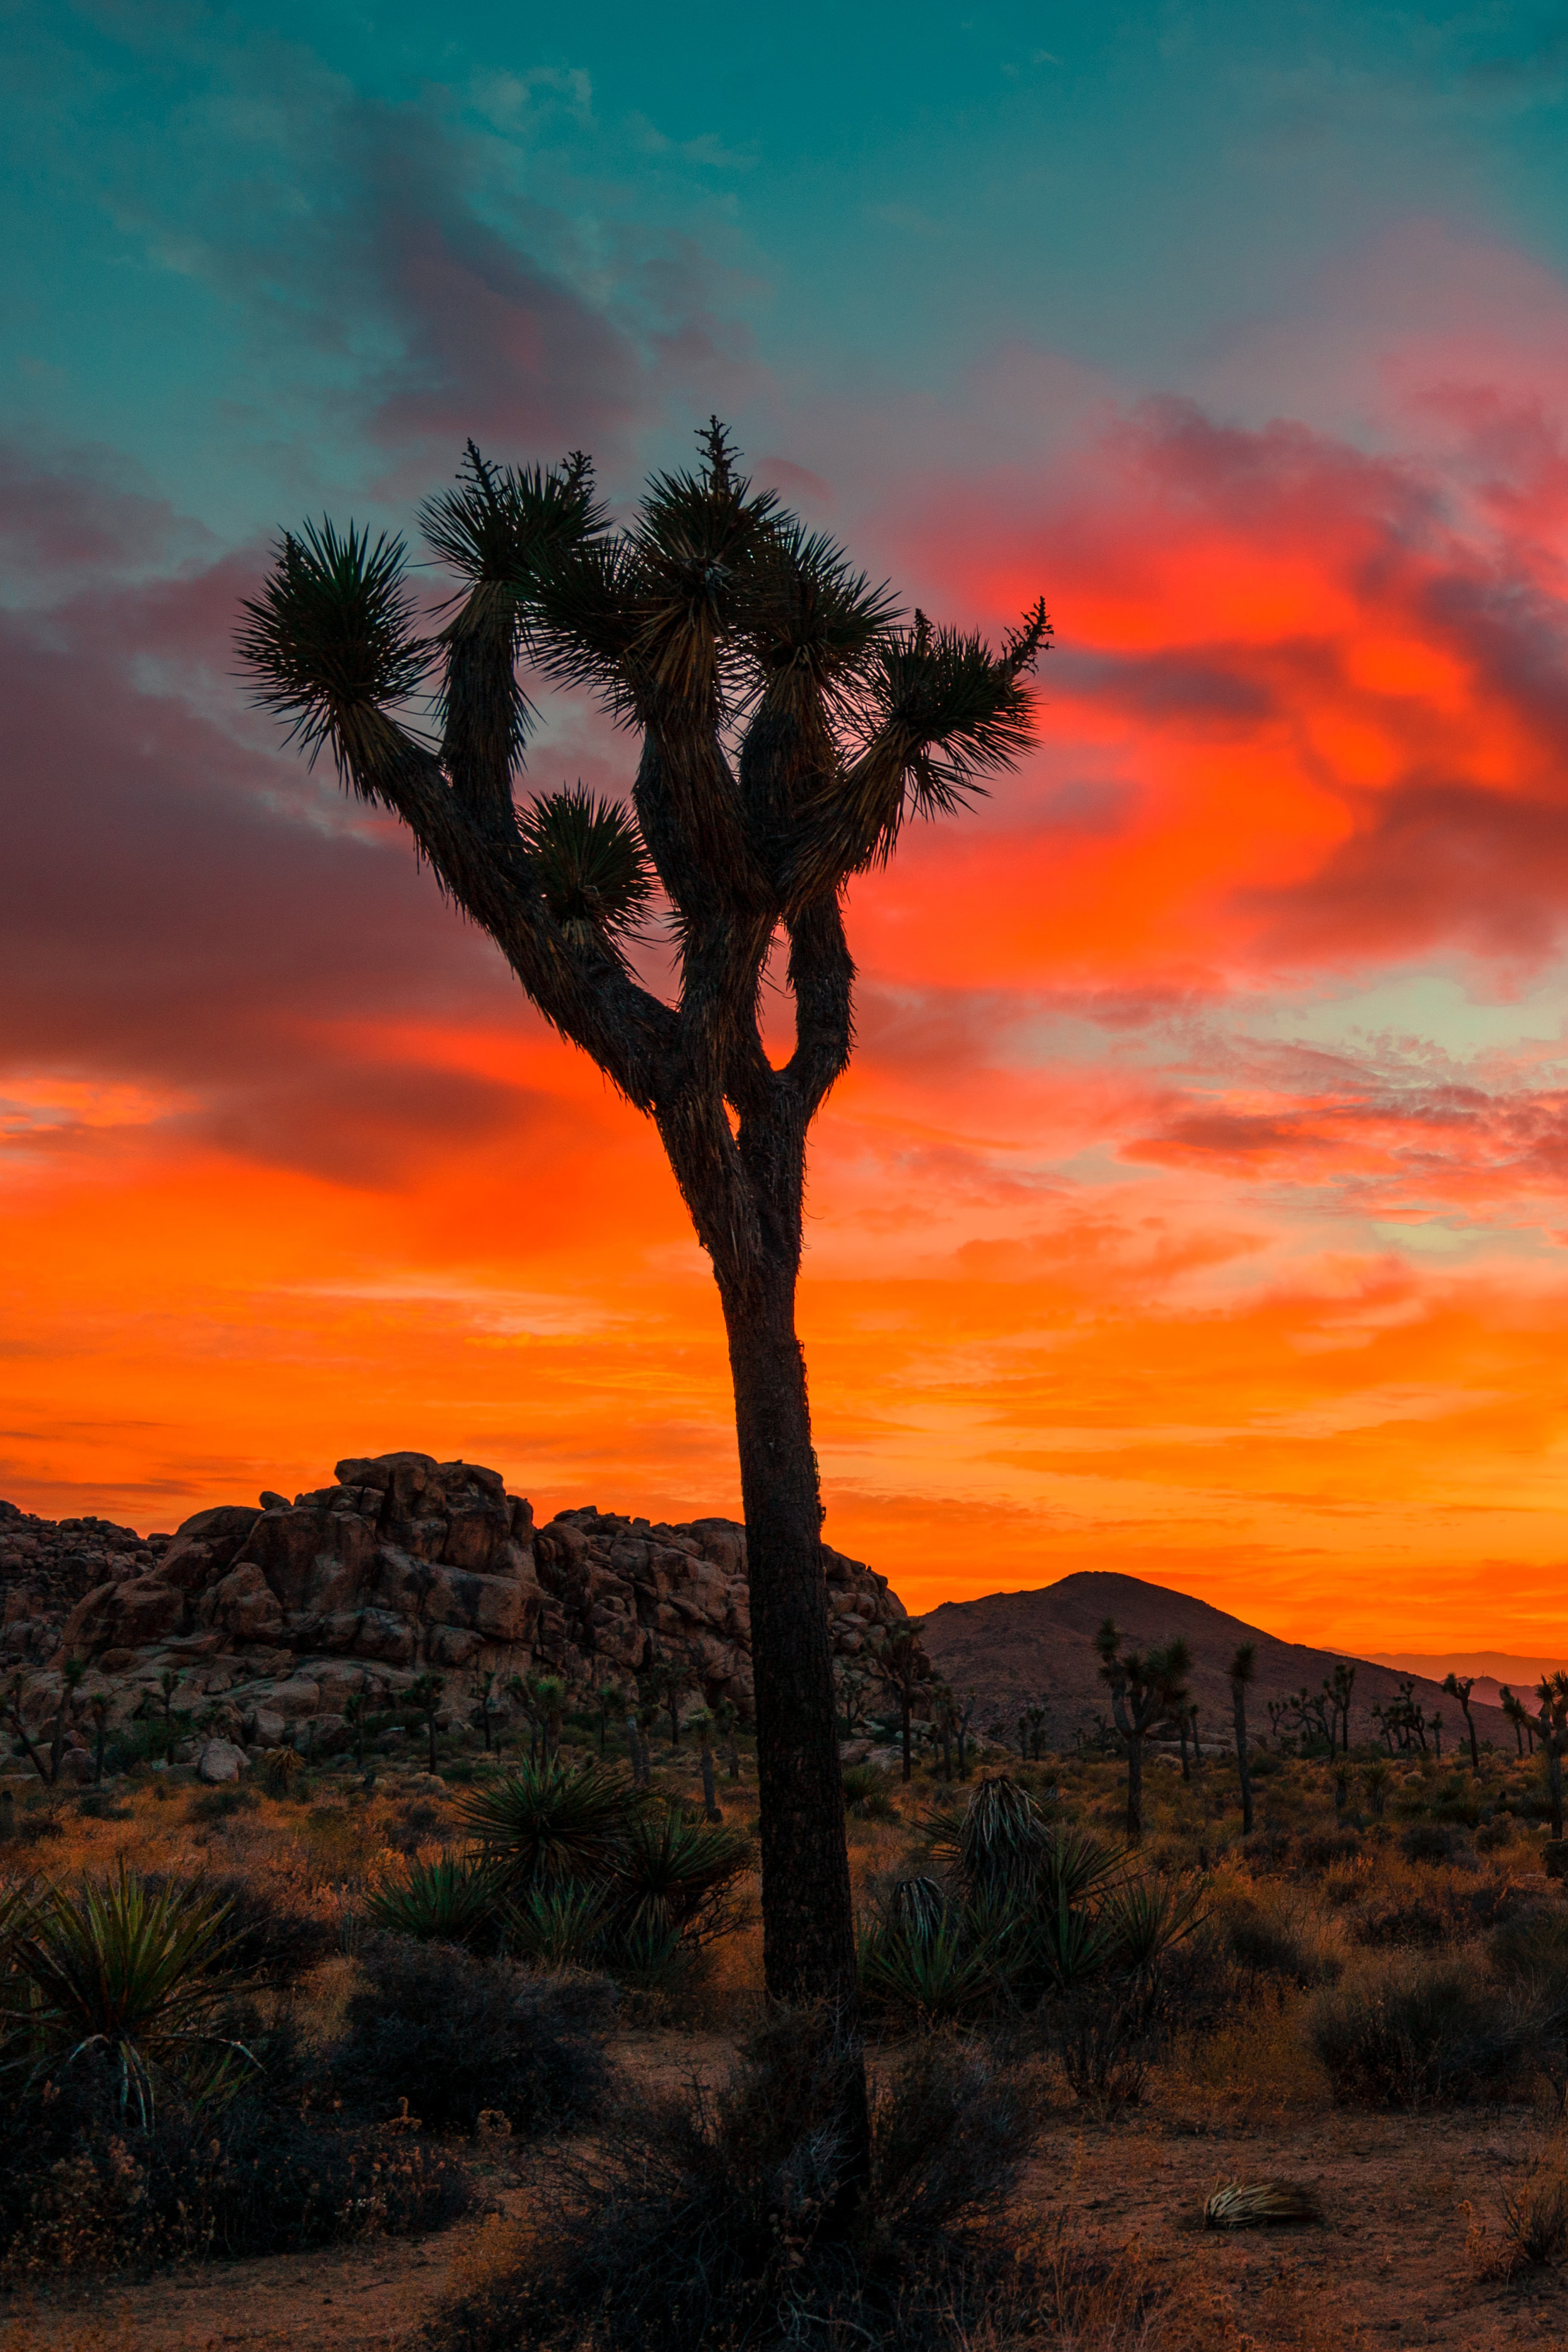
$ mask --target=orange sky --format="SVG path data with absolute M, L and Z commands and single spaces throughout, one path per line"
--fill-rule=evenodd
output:
M 1533 344 L 1468 386 L 1405 349 L 1380 355 L 1386 432 L 1244 430 L 1187 405 L 1098 405 L 1035 467 L 979 478 L 929 461 L 859 520 L 898 579 L 934 609 L 998 626 L 1037 586 L 1056 616 L 1037 755 L 966 823 L 912 835 L 896 868 L 855 888 L 850 926 L 862 969 L 861 1055 L 818 1123 L 801 1307 L 833 1542 L 875 1562 L 912 1606 L 1108 1567 L 1173 1582 L 1284 1633 L 1363 1648 L 1568 1647 L 1563 1336 L 1568 1300 L 1568 1113 L 1560 937 L 1568 892 L 1568 687 L 1562 658 L 1568 489 L 1556 374 Z M 102 556 L 148 518 L 104 497 L 92 556 L 43 614 L 7 618 L 5 656 L 26 684 L 26 778 L 1 1097 L 0 1494 L 50 1514 L 83 1508 L 164 1528 L 204 1502 L 321 1483 L 337 1455 L 407 1445 L 491 1462 L 545 1511 L 581 1501 L 674 1516 L 737 1507 L 717 1302 L 650 1131 L 541 1026 L 386 830 L 352 816 L 235 708 L 222 639 L 256 555 L 179 565 L 151 592 Z M 625 781 L 625 744 L 562 710 L 533 773 Z

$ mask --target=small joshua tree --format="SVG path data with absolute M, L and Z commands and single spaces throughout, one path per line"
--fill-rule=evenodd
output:
M 705 1818 L 710 1822 L 721 1822 L 723 1816 L 717 1799 L 713 1758 L 714 1717 L 711 1710 L 702 1709 L 689 1719 L 689 1727 L 698 1739 L 704 1799 Z
M 1190 1666 L 1190 1653 L 1184 1638 L 1176 1637 L 1146 1652 L 1122 1652 L 1120 1634 L 1113 1620 L 1106 1618 L 1096 1637 L 1101 1676 L 1110 1690 L 1115 1724 L 1127 1748 L 1128 1766 L 1127 1835 L 1132 1843 L 1141 1839 L 1143 1745 L 1146 1735 L 1158 1723 L 1176 1717 L 1189 1702 L 1184 1678 Z
M 1535 1720 L 1540 1741 L 1545 1755 L 1553 1841 L 1560 1842 L 1563 1839 L 1563 1756 L 1568 1753 L 1568 1673 L 1561 1670 L 1550 1676 L 1543 1676 L 1537 1685 L 1535 1695 L 1539 1703 Z
M 1442 1688 L 1458 1702 L 1466 1727 L 1470 1752 L 1473 1776 L 1479 1777 L 1479 1744 L 1471 1706 L 1471 1696 L 1475 1677 L 1460 1676 L 1453 1670 L 1446 1675 Z
M 1254 1826 L 1254 1795 L 1249 1766 L 1247 1714 L 1247 1694 L 1256 1676 L 1256 1644 L 1247 1642 L 1238 1646 L 1231 1664 L 1229 1676 L 1232 1695 L 1234 1727 L 1243 1813 L 1243 1836 L 1251 1835 Z
M 111 1704 L 110 1696 L 107 1691 L 100 1690 L 94 1693 L 89 1700 L 89 1712 L 94 1726 L 94 1786 L 100 1786 L 103 1779 L 106 1738 Z
M 437 1672 L 429 1671 L 416 1677 L 406 1691 L 405 1703 L 417 1719 L 424 1723 L 427 1738 L 427 1769 L 434 1776 L 437 1769 L 437 1717 L 440 1711 L 445 1686 L 445 1677 Z
M 711 1710 L 716 1738 L 724 1744 L 730 1780 L 738 1783 L 742 1776 L 739 1747 L 737 1736 L 740 1719 L 740 1709 L 732 1699 L 727 1696 L 718 1701 Z
M 929 1675 L 920 1642 L 924 1622 L 906 1618 L 895 1621 L 887 1630 L 883 1642 L 868 1653 L 869 1666 L 896 1699 L 900 1713 L 902 1755 L 902 1780 L 910 1782 L 912 1768 L 912 1707 L 915 1696 Z

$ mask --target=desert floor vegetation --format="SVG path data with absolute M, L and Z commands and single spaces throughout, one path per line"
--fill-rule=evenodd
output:
M 189 1771 L 142 1767 L 85 1798 L 8 1780 L 0 1815 L 5 2095 L 0 2132 L 0 2321 L 9 2347 L 315 2343 L 493 2352 L 511 2344 L 700 2352 L 747 2344 L 1119 2347 L 1568 2344 L 1568 1910 L 1539 1762 L 1483 1753 L 1480 1770 L 1352 1755 L 1347 1790 L 1321 1759 L 1260 1756 L 1253 1836 L 1243 1839 L 1234 1766 L 1147 1758 L 1142 1842 L 1125 1846 L 1124 1764 L 1092 1753 L 1024 1763 L 986 1749 L 965 1782 L 858 1767 L 846 1788 L 875 2115 L 874 2193 L 858 2233 L 823 2228 L 841 2190 L 789 2027 L 763 2000 L 754 1881 L 754 1773 L 745 1740 L 712 1823 L 692 1743 L 652 1742 L 650 1788 L 637 1791 L 585 1720 L 564 1725 L 558 1760 L 450 1742 L 437 1776 L 384 1759 L 203 1789 Z

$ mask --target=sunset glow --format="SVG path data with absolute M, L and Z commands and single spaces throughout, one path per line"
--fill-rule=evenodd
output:
M 458 201 L 381 201 L 387 310 L 412 352 L 440 344 L 446 373 L 338 355 L 353 385 L 320 450 L 290 422 L 222 424 L 223 371 L 185 482 L 148 437 L 132 462 L 89 457 L 90 417 L 12 442 L 0 481 L 15 584 L 0 622 L 8 740 L 0 1087 L 0 1493 L 28 1508 L 169 1527 L 204 1502 L 319 1485 L 340 1454 L 411 1446 L 495 1465 L 543 1511 L 583 1501 L 675 1517 L 739 1507 L 727 1367 L 712 1284 L 652 1131 L 541 1024 L 487 945 L 446 908 L 397 833 L 303 772 L 230 676 L 233 611 L 264 564 L 268 527 L 324 508 L 405 524 L 474 432 L 509 459 L 598 446 L 616 496 L 681 452 L 695 416 L 727 406 L 753 467 L 913 604 L 997 634 L 1040 592 L 1055 623 L 1034 755 L 965 820 L 908 833 L 894 866 L 853 887 L 861 1046 L 816 1128 L 801 1315 L 833 1543 L 880 1568 L 911 1608 L 1107 1567 L 1172 1583 L 1286 1634 L 1358 1649 L 1568 1646 L 1568 1400 L 1561 1372 L 1568 1297 L 1568 277 L 1495 224 L 1394 217 L 1300 264 L 1293 315 L 1238 321 L 1178 368 L 1053 347 L 1049 317 L 995 299 L 988 341 L 939 382 L 849 393 L 818 351 L 792 366 L 782 319 L 740 341 L 637 343 L 630 294 L 599 294 L 559 256 L 510 282 L 464 213 L 492 307 L 455 342 Z M 626 789 L 630 747 L 588 710 L 552 698 L 529 777 Z M 217 482 L 227 428 L 253 453 L 244 497 Z M 682 316 L 729 301 L 717 261 Z

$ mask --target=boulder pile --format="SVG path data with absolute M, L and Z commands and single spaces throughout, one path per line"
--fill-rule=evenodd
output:
M 346 1742 L 345 1703 L 394 1703 L 421 1674 L 441 1673 L 447 1721 L 468 1721 L 485 1679 L 551 1672 L 581 1692 L 611 1681 L 631 1695 L 640 1672 L 666 1661 L 688 1675 L 691 1706 L 729 1698 L 749 1711 L 752 1685 L 745 1527 L 719 1517 L 673 1526 L 578 1507 L 536 1528 L 530 1501 L 510 1494 L 497 1471 L 399 1452 L 339 1462 L 333 1485 L 288 1499 L 268 1491 L 256 1506 L 222 1505 L 197 1512 L 173 1533 L 143 1537 L 96 1518 L 47 1523 L 0 1503 L 0 1655 L 25 1723 L 38 1727 L 59 1712 L 66 1662 L 80 1659 L 89 1671 L 70 1706 L 74 1717 L 95 1691 L 110 1694 L 111 1724 L 171 1703 L 196 1721 L 203 1747 L 221 1738 L 255 1750 L 299 1740 L 325 1752 Z M 835 1661 L 846 1666 L 877 1647 L 905 1611 L 881 1575 L 824 1546 Z

